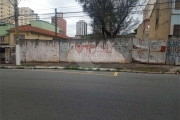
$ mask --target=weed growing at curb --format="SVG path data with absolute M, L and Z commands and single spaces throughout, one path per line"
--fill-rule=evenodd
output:
M 76 70 L 81 70 L 77 67 L 74 67 L 71 69 Z
M 118 71 L 122 70 L 123 68 L 118 67 L 114 68 Z
M 0 69 L 5 69 L 5 67 L 3 66 L 1 66 Z
M 16 67 L 16 69 L 26 69 L 23 67 Z
M 180 69 L 179 69 L 175 72 L 180 73 Z
M 70 70 L 71 70 L 71 67 L 66 67 L 63 69 Z
M 77 67 L 66 67 L 63 69 L 70 70 L 82 70 Z
M 100 71 L 100 68 L 97 68 L 96 71 Z

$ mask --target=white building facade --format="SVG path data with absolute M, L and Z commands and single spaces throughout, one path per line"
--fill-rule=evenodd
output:
M 39 20 L 39 18 L 38 14 L 34 13 L 34 11 L 28 7 L 22 7 L 20 8 L 19 9 L 19 26 L 23 25 L 30 24 L 30 21 L 37 20 Z
M 78 21 L 80 22 L 76 22 L 76 35 L 87 35 L 87 23 L 83 20 Z
M 4 22 L 9 23 L 15 24 L 14 17 L 14 8 L 13 3 L 14 5 L 14 0 L 10 0 L 12 1 L 10 3 L 9 0 L 0 0 L 0 21 Z M 19 11 L 19 18 L 18 16 L 19 22 L 19 26 L 28 24 L 31 22 L 29 21 L 35 20 L 39 20 L 39 18 L 38 14 L 34 13 L 35 12 L 28 7 L 22 7 L 18 9 Z
M 13 2 L 11 3 L 7 0 L 0 0 L 0 21 L 2 21 L 8 23 L 14 23 L 14 6 L 11 4 L 14 4 L 14 2 L 15 1 L 11 0 Z

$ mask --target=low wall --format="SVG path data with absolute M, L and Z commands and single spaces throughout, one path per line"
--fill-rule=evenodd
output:
M 133 48 L 132 57 L 134 61 L 137 61 L 143 63 L 149 63 L 160 64 L 164 64 L 166 63 L 165 59 L 166 60 L 167 41 L 168 40 L 152 40 L 144 39 L 146 40 L 137 39 L 133 39 Z
M 162 64 L 166 64 L 166 56 L 167 44 L 167 40 L 150 40 L 150 46 L 149 59 L 149 63 L 155 63 Z
M 168 41 L 167 48 L 166 63 L 169 64 L 174 64 L 177 63 L 175 64 L 180 65 L 180 38 L 178 37 L 170 37 Z
M 21 61 L 24 62 L 59 62 L 60 58 L 59 53 L 59 42 L 57 41 L 51 41 L 35 40 L 21 40 L 20 43 Z
M 132 56 L 131 52 L 132 53 L 131 49 L 132 47 L 132 39 L 130 38 L 120 38 L 122 39 L 117 39 L 113 41 L 109 40 L 105 42 L 101 41 L 100 41 L 97 43 L 96 41 L 78 40 L 73 40 L 69 42 L 68 54 L 67 58 L 68 62 L 95 62 L 116 63 L 130 63 L 132 59 L 131 56 Z
M 149 40 L 147 39 L 143 39 L 145 40 L 134 38 L 133 41 L 133 48 L 132 55 L 133 61 L 141 62 L 144 63 L 148 63 L 149 48 Z

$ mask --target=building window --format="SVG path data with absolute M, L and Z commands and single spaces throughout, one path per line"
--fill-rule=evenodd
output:
M 175 10 L 180 10 L 180 0 L 176 0 L 175 3 Z
M 1 43 L 4 42 L 4 37 L 0 37 L 0 41 Z
M 172 35 L 180 35 L 180 25 L 174 25 L 174 34 Z

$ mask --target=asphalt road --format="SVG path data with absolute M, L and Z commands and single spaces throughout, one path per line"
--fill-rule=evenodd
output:
M 94 72 L 72 71 L 42 70 L 8 70 L 0 69 L 0 106 L 0 120 L 180 120 L 180 75 L 151 74 L 120 73 L 106 72 Z

